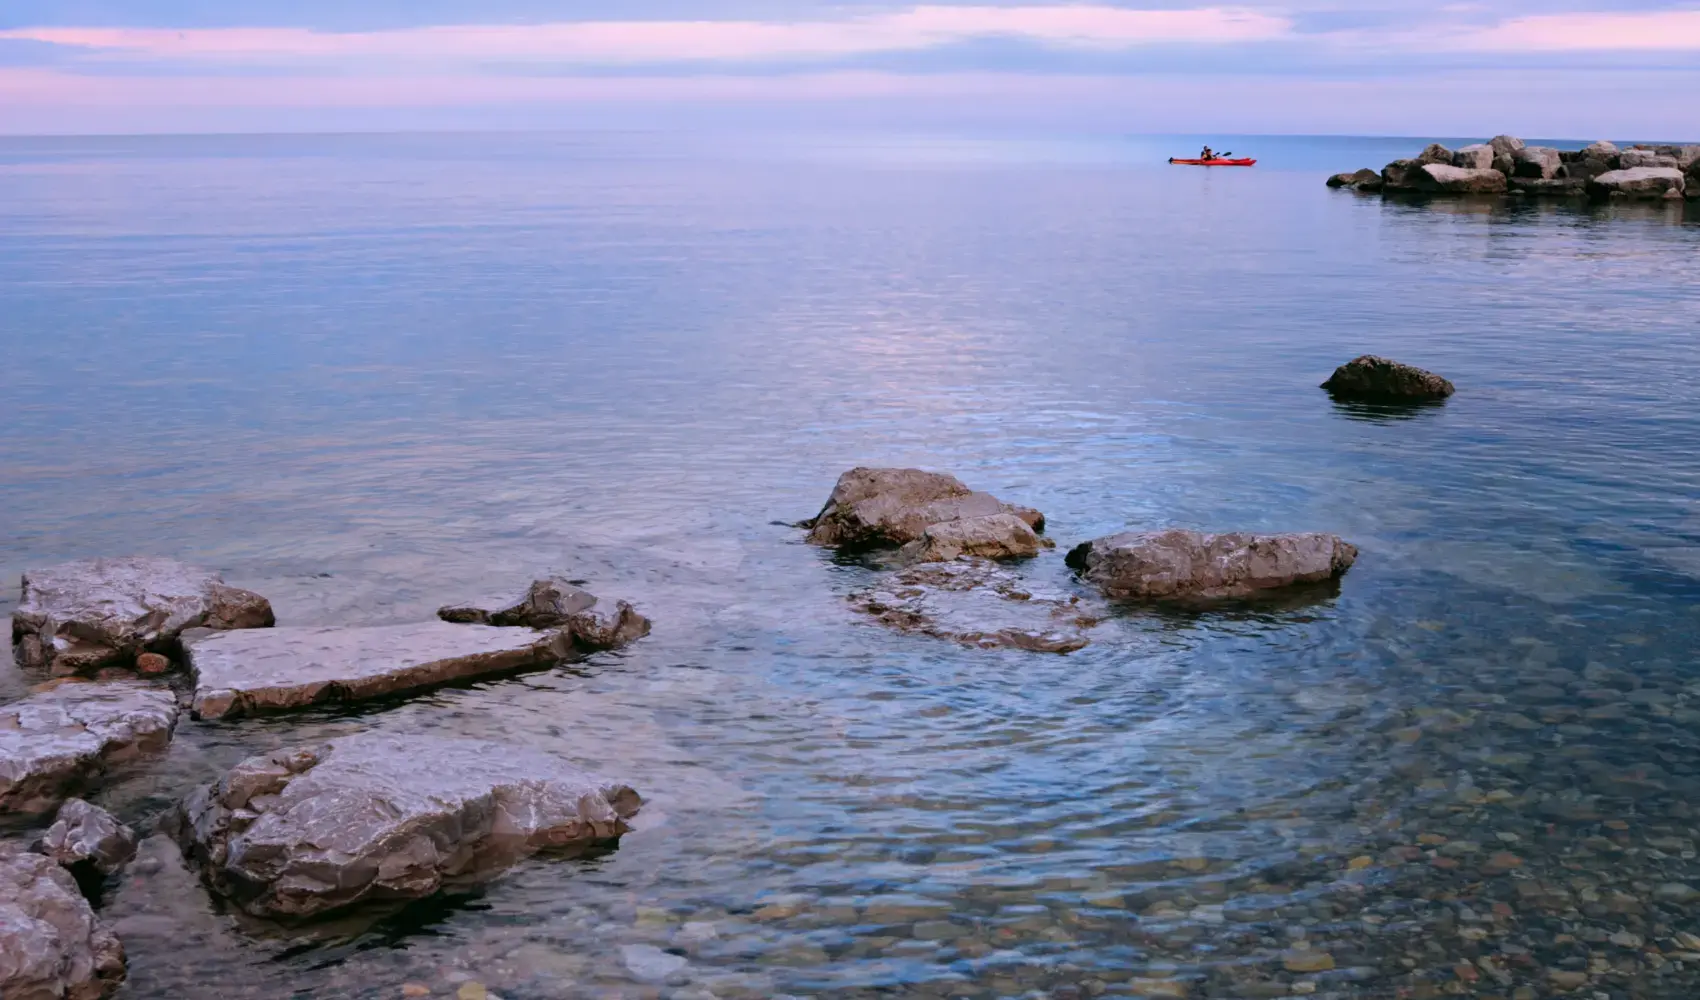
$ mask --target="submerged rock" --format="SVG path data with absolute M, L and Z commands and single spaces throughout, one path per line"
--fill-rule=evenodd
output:
M 102 875 L 112 875 L 135 856 L 138 840 L 133 832 L 110 813 L 81 799 L 71 799 L 64 803 L 42 841 L 40 850 L 64 867 L 71 869 L 87 866 Z
M 1506 175 L 1495 169 L 1467 169 L 1440 163 L 1428 163 L 1409 173 L 1406 184 L 1414 190 L 1435 193 L 1462 194 L 1490 194 L 1503 193 L 1507 188 Z
M 585 847 L 621 836 L 642 800 L 630 786 L 595 777 L 556 757 L 523 747 L 466 739 L 364 734 L 244 759 L 222 779 L 184 799 L 175 821 L 178 840 L 211 889 L 252 915 L 275 919 L 308 918 L 362 903 L 413 899 L 489 878 L 521 859 L 542 850 Z
M 1454 393 L 1455 387 L 1447 380 L 1429 371 L 1372 355 L 1363 355 L 1339 367 L 1321 387 L 1337 398 L 1371 402 L 1418 402 L 1445 399 Z
M 0 812 L 40 813 L 48 811 L 104 770 L 107 765 L 168 744 L 179 711 L 172 691 L 134 680 L 104 683 L 84 682 L 57 683 L 50 689 L 0 707 Z
M 270 604 L 263 596 L 225 585 L 218 574 L 170 559 L 152 558 L 85 559 L 24 573 L 21 602 L 12 617 L 13 640 L 22 666 L 50 667 L 61 676 L 114 665 L 131 666 L 139 655 L 150 651 L 172 653 L 179 634 L 190 628 L 243 629 L 270 627 L 275 620 Z
M 452 682 L 558 663 L 572 652 L 571 638 L 564 632 L 432 622 L 366 627 L 291 627 L 198 635 L 185 638 L 186 659 L 196 681 L 191 710 L 197 718 L 208 719 L 283 711 L 328 702 L 353 702 L 412 692 Z
M 1356 559 L 1358 549 L 1333 534 L 1307 533 L 1265 535 L 1244 533 L 1211 534 L 1174 529 L 1156 532 L 1125 532 L 1081 544 L 1069 553 L 1066 561 L 1083 579 L 1098 586 L 1108 597 L 1151 601 L 1249 598 L 1264 591 L 1297 585 L 1326 582 L 1345 573 Z
M 22 852 L 15 846 L 0 845 L 0 996 L 10 1000 L 98 1000 L 116 993 L 126 977 L 124 951 L 117 937 L 98 920 L 69 873 L 43 855 Z
M 1005 503 L 990 494 L 971 490 L 953 476 L 915 469 L 857 468 L 842 474 L 820 514 L 802 526 L 810 528 L 809 543 L 852 551 L 909 544 L 917 540 L 933 525 L 999 514 L 1015 515 L 1037 533 L 1044 530 L 1044 517 L 1038 511 Z
M 466 604 L 445 606 L 437 613 L 442 620 L 455 623 L 565 630 L 580 649 L 592 651 L 616 648 L 649 634 L 652 624 L 629 603 L 620 600 L 612 607 L 600 603 L 596 596 L 565 580 L 549 578 L 534 581 L 525 594 L 517 598 L 470 602 Z
M 1592 178 L 1586 183 L 1589 197 L 1596 200 L 1620 199 L 1641 200 L 1655 200 L 1663 198 L 1681 197 L 1685 188 L 1685 179 L 1682 172 L 1672 167 L 1637 167 L 1611 171 Z
M 899 631 L 941 638 L 979 648 L 1009 647 L 1041 652 L 1067 653 L 1087 646 L 1090 640 L 1086 632 L 1098 623 L 1100 617 L 1071 595 L 1035 595 L 1017 576 L 986 559 L 969 559 L 960 561 L 917 565 L 891 575 L 874 587 L 849 595 L 852 606 L 884 625 Z

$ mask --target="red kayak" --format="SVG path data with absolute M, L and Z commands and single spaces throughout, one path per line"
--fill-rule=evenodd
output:
M 1212 166 L 1235 166 L 1248 167 L 1254 165 L 1257 161 L 1251 158 L 1225 159 L 1227 158 L 1198 159 L 1170 158 L 1168 162 L 1172 164 L 1185 165 Z

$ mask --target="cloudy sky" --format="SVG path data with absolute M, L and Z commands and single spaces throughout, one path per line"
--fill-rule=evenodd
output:
M 3 0 L 0 4 L 0 132 L 255 131 L 368 128 L 515 128 L 583 125 L 686 126 L 716 123 L 988 128 L 1468 135 L 1506 130 L 1551 137 L 1700 138 L 1700 0 L 1500 0 L 1448 3 L 1425 0 L 1107 0 L 1095 3 L 760 0 Z

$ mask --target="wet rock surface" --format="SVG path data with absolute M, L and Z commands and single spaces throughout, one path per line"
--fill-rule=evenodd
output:
M 446 684 L 558 663 L 572 652 L 572 640 L 565 632 L 457 624 L 437 621 L 403 625 L 311 628 L 293 627 L 193 635 L 185 643 L 186 657 L 195 685 L 191 709 L 197 718 L 212 719 L 286 711 L 329 702 L 356 702 L 415 692 Z M 617 639 L 614 633 L 599 638 Z
M 0 707 L 0 812 L 40 813 L 49 811 L 75 791 L 90 784 L 110 765 L 165 746 L 170 740 L 178 713 L 177 700 L 171 690 L 136 681 L 58 683 L 46 690 Z
M 901 549 L 898 557 L 905 562 L 945 562 L 966 557 L 1004 560 L 1031 558 L 1055 544 L 1036 533 L 1023 519 L 1012 514 L 1001 513 L 948 521 L 931 525 L 918 538 Z
M 1456 167 L 1443 163 L 1429 163 L 1412 172 L 1407 179 L 1407 184 L 1414 190 L 1423 192 L 1457 194 L 1501 194 L 1508 188 L 1506 175 L 1492 169 L 1472 169 Z
M 19 850 L 16 845 L 0 844 L 0 996 L 10 1000 L 96 1000 L 113 995 L 125 980 L 124 952 L 118 938 L 97 919 L 72 877 L 48 857 Z
M 539 629 L 559 629 L 567 633 L 579 649 L 594 651 L 618 648 L 649 634 L 652 623 L 626 601 L 605 602 L 572 582 L 557 577 L 533 581 L 525 594 L 517 598 L 486 600 L 446 606 L 437 613 L 444 622 Z
M 1068 653 L 1086 647 L 1090 641 L 1089 631 L 1101 621 L 1102 609 L 1084 605 L 1077 594 L 1035 592 L 1031 584 L 989 560 L 973 559 L 915 566 L 889 575 L 875 586 L 850 594 L 851 605 L 880 623 L 898 631 L 941 638 L 977 648 L 1012 648 L 1038 652 Z
M 175 819 L 176 835 L 209 887 L 251 915 L 276 919 L 310 918 L 358 904 L 414 899 L 490 878 L 513 863 L 539 851 L 584 848 L 620 837 L 642 801 L 630 786 L 595 777 L 558 758 L 521 747 L 479 740 L 364 734 L 246 759 L 219 781 L 188 796 Z
M 856 468 L 842 474 L 820 514 L 802 525 L 809 528 L 809 543 L 849 551 L 902 546 L 919 539 L 931 527 L 941 523 L 1001 514 L 1015 515 L 1036 532 L 1044 530 L 1044 517 L 1038 511 L 1006 503 L 990 494 L 971 490 L 953 476 L 916 469 Z
M 1364 402 L 1393 403 L 1431 402 L 1447 398 L 1455 392 L 1453 384 L 1445 378 L 1420 368 L 1372 355 L 1363 355 L 1339 367 L 1321 387 L 1337 398 Z
M 61 806 L 53 823 L 42 838 L 40 850 L 67 869 L 85 868 L 102 875 L 111 875 L 132 859 L 136 852 L 137 839 L 135 834 L 110 813 L 81 799 L 70 799 Z
M 1630 200 L 1654 200 L 1682 197 L 1685 189 L 1685 179 L 1683 173 L 1673 166 L 1643 166 L 1609 171 L 1587 181 L 1588 196 L 1595 200 L 1625 199 Z
M 1334 535 L 1322 533 L 1264 534 L 1237 533 L 1213 534 L 1175 529 L 1161 532 L 1126 532 L 1084 543 L 1069 552 L 1067 564 L 1113 599 L 1168 601 L 1239 599 L 1289 587 L 1329 582 L 1345 573 L 1356 559 L 1357 549 Z
M 258 594 L 225 585 L 218 574 L 166 558 L 112 558 L 70 562 L 24 573 L 21 602 L 12 616 L 12 635 L 19 664 L 28 667 L 51 667 L 56 675 L 84 673 L 106 666 L 130 666 L 144 653 L 173 653 L 178 635 L 190 628 L 245 629 L 269 627 L 276 621 L 269 602 Z

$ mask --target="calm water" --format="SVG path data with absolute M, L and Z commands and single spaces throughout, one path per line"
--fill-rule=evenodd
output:
M 395 997 L 410 982 L 447 997 L 474 981 L 500 997 L 1544 996 L 1587 979 L 1582 997 L 1700 996 L 1700 916 L 1672 884 L 1700 885 L 1694 810 L 1700 780 L 1700 386 L 1689 374 L 1700 337 L 1700 218 L 1688 210 L 1397 204 L 1323 189 L 1322 177 L 1420 149 L 1423 140 L 1213 140 L 1264 162 L 1251 171 L 1169 168 L 1200 141 L 461 136 L 0 140 L 0 578 L 61 558 L 132 552 L 183 556 L 270 596 L 289 625 L 421 620 L 443 602 L 559 572 L 639 603 L 658 625 L 642 644 L 551 673 L 437 693 L 386 710 L 180 726 L 174 746 L 95 797 L 146 829 L 174 798 L 252 752 L 363 728 L 522 739 L 632 781 L 649 799 L 638 830 L 605 858 L 525 863 L 485 890 L 327 941 L 256 937 L 221 916 L 162 839 L 110 889 L 105 908 L 131 953 L 130 998 Z M 1073 656 L 976 651 L 866 625 L 843 602 L 872 572 L 835 563 L 782 524 L 814 513 L 840 471 L 855 464 L 926 465 L 1044 511 L 1062 545 L 1130 526 L 1337 530 L 1364 550 L 1335 600 L 1293 608 L 1173 616 L 1128 610 Z M 1459 395 L 1405 419 L 1334 406 L 1316 387 L 1336 363 L 1380 352 L 1448 374 Z M 1050 586 L 1066 584 L 1054 553 L 1024 571 Z M 18 697 L 34 679 L 6 670 L 0 698 Z

